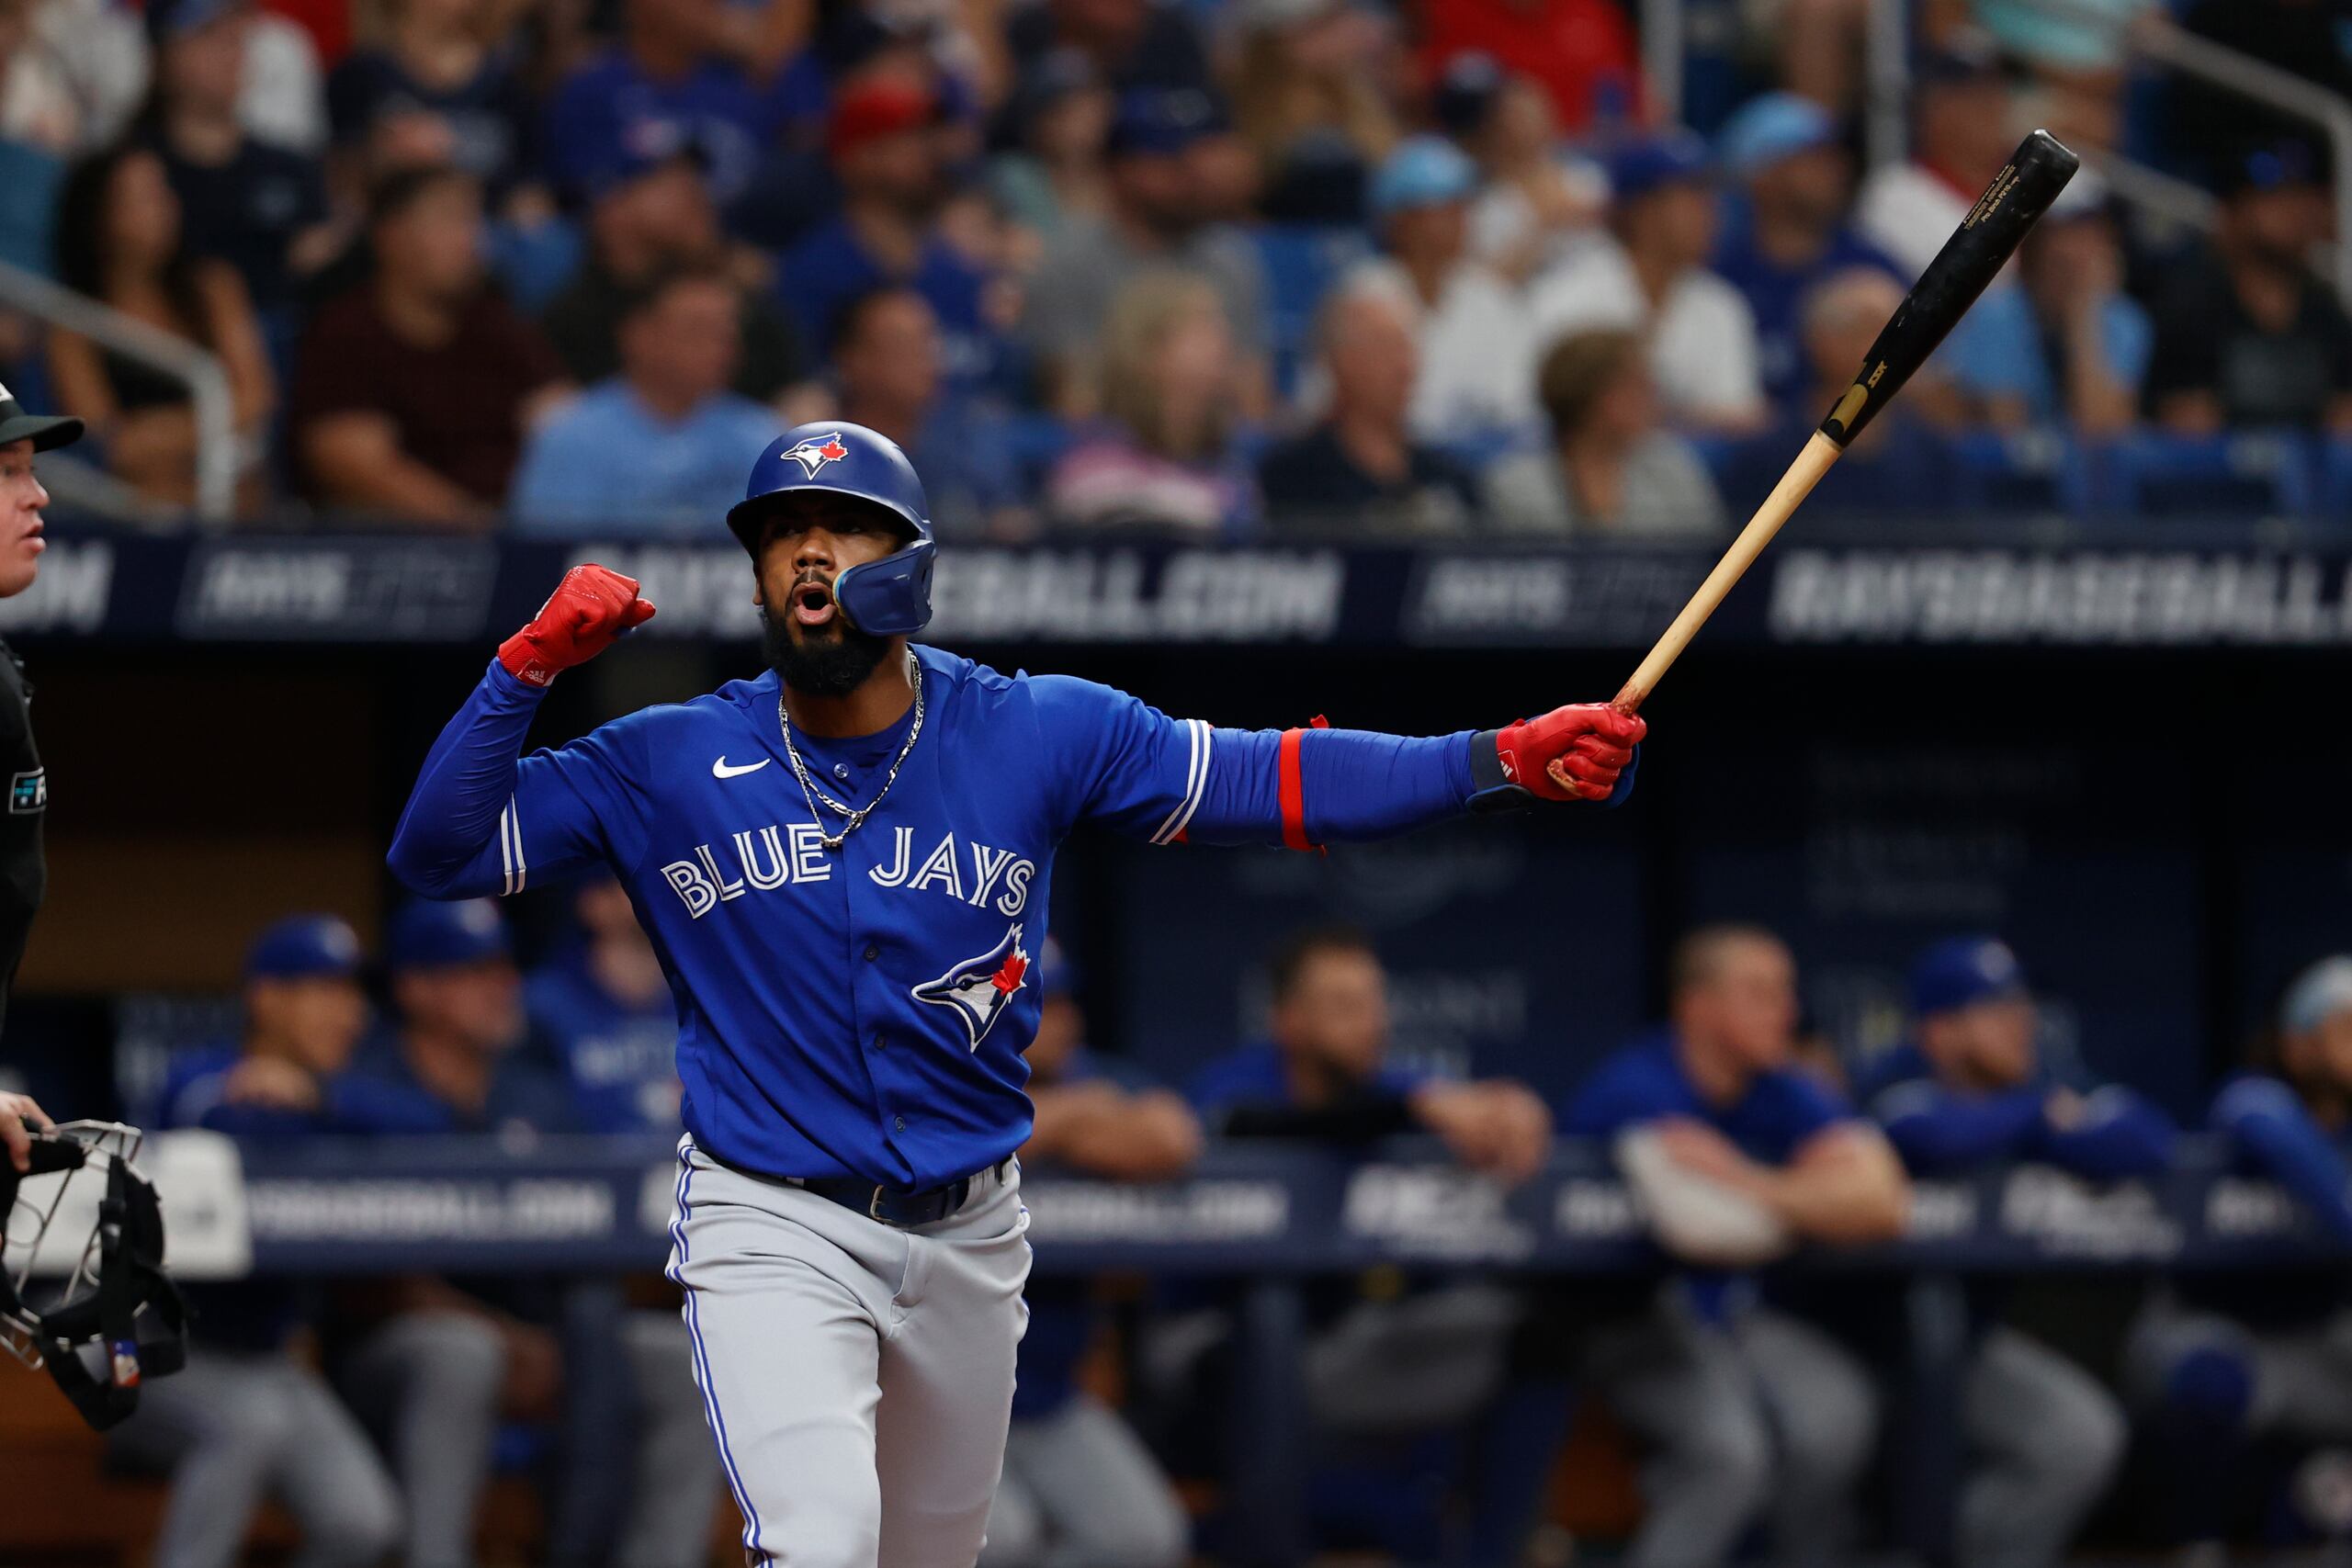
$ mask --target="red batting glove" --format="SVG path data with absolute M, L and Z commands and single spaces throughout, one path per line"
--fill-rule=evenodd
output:
M 1546 800 L 1606 800 L 1616 787 L 1621 772 L 1633 761 L 1633 748 L 1645 737 L 1646 723 L 1636 715 L 1623 714 L 1605 703 L 1565 705 L 1532 720 L 1521 720 L 1497 732 L 1497 748 L 1505 779 Z
M 591 563 L 571 568 L 534 619 L 499 647 L 499 661 L 514 677 L 535 686 L 547 687 L 559 671 L 584 662 L 608 649 L 619 636 L 654 616 L 655 605 L 638 596 L 639 582 L 602 566 Z

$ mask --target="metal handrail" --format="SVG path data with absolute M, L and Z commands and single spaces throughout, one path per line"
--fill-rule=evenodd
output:
M 196 431 L 195 515 L 207 525 L 225 525 L 233 515 L 240 461 L 233 400 L 225 368 L 217 356 L 190 343 L 23 268 L 0 261 L 0 301 L 54 328 L 78 333 L 187 388 Z

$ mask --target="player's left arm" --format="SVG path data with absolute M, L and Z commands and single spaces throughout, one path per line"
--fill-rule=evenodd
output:
M 1201 720 L 1176 720 L 1120 692 L 1073 678 L 1047 676 L 1031 680 L 1043 751 L 1057 762 L 1069 822 L 1089 818 L 1155 842 L 1273 843 L 1302 849 L 1327 841 L 1378 839 L 1472 810 L 1508 808 L 1539 799 L 1618 802 L 1630 791 L 1644 721 L 1602 705 L 1578 705 L 1494 730 L 1418 738 L 1318 728 L 1282 731 L 1216 728 Z

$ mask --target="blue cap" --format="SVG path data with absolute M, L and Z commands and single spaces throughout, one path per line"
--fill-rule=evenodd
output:
M 510 952 L 504 920 L 496 905 L 485 897 L 454 902 L 415 900 L 395 913 L 387 933 L 387 965 L 395 971 L 454 967 L 509 957 Z
M 164 43 L 189 35 L 228 16 L 248 9 L 248 0 L 147 0 L 143 17 L 151 39 Z
M 1916 958 L 1910 975 L 1911 1005 L 1914 1017 L 1925 1018 L 1966 1008 L 1984 1001 L 2025 997 L 2028 989 L 2023 969 L 2009 945 L 1989 935 L 1949 939 L 1929 946 Z
M 1809 98 L 1789 92 L 1773 92 L 1754 98 L 1739 109 L 1718 132 L 1716 146 L 1722 164 L 1736 176 L 1746 178 L 1786 158 L 1838 142 L 1838 122 L 1830 111 Z
M 707 173 L 711 165 L 710 152 L 692 126 L 667 118 L 650 117 L 632 121 L 607 152 L 582 173 L 581 186 L 590 199 L 599 199 L 654 173 L 682 163 L 698 172 Z
M 1368 197 L 1374 220 L 1385 220 L 1397 212 L 1464 200 L 1476 191 L 1480 178 L 1476 164 L 1451 141 L 1434 135 L 1419 135 L 1406 140 L 1384 162 L 1374 177 Z
M 262 931 L 248 949 L 243 970 L 246 980 L 278 980 L 324 976 L 348 978 L 356 975 L 364 958 L 360 942 L 351 925 L 338 917 L 323 914 L 304 914 L 284 918 Z
M 1042 946 L 1038 967 L 1040 994 L 1045 997 L 1065 996 L 1076 992 L 1080 980 L 1079 971 L 1057 941 L 1049 935 Z
M 1713 162 L 1706 141 L 1693 131 L 1676 130 L 1634 140 L 1616 148 L 1609 156 L 1608 164 L 1612 198 L 1619 203 L 1629 202 L 1672 185 L 1703 180 L 1711 175 Z
M 2281 1003 L 2279 1022 L 2283 1030 L 2291 1033 L 2303 1033 L 2316 1028 L 2332 1015 L 2352 1006 L 2352 956 L 2338 954 L 2319 961 L 2302 971 L 2290 985 Z
M 1213 96 L 1197 89 L 1136 88 L 1119 95 L 1105 145 L 1106 156 L 1136 154 L 1166 156 L 1181 153 L 1204 138 L 1222 129 L 1224 117 Z

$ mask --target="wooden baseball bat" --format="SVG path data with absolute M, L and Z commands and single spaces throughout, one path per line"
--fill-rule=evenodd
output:
M 1613 699 L 1612 705 L 1627 714 L 1636 710 L 1745 572 L 1850 443 L 1894 396 L 1996 275 L 2080 165 L 2078 156 L 2042 130 L 2028 135 L 1907 295 L 1872 344 L 1853 383 L 1840 398 L 1734 542 Z

